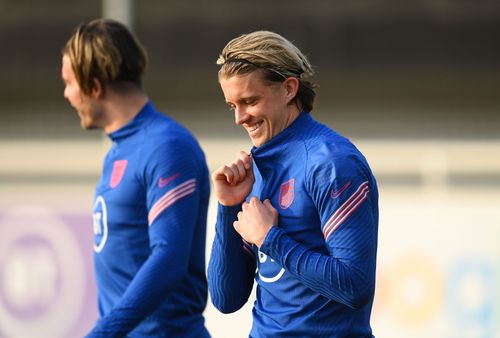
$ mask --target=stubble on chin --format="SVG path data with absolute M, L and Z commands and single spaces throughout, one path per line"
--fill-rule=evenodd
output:
M 82 130 L 92 130 L 97 128 L 91 123 L 91 122 L 80 116 L 80 125 Z

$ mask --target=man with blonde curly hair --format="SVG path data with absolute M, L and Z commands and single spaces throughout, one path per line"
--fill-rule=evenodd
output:
M 235 122 L 246 130 L 254 146 L 250 154 L 240 151 L 236 160 L 220 167 L 212 175 L 215 194 L 219 202 L 215 237 L 208 269 L 209 288 L 213 304 L 224 313 L 235 312 L 247 302 L 255 279 L 257 283 L 257 299 L 254 304 L 251 337 L 371 337 L 370 316 L 374 296 L 378 222 L 378 199 L 377 184 L 365 158 L 350 141 L 311 117 L 316 92 L 314 83 L 310 79 L 314 72 L 306 57 L 288 40 L 273 32 L 258 31 L 232 39 L 222 51 L 217 61 L 220 66 L 219 80 L 226 102 L 234 113 Z

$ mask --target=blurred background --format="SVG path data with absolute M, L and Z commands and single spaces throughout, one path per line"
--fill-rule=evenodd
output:
M 274 30 L 294 42 L 310 59 L 317 71 L 318 99 L 312 115 L 352 140 L 368 159 L 379 182 L 380 214 L 377 287 L 372 323 L 376 337 L 500 337 L 500 99 L 500 2 L 496 0 L 417 0 L 413 1 L 379 0 L 241 1 L 219 0 L 208 1 L 44 0 L 0 0 L 0 337 L 81 337 L 92 328 L 97 316 L 92 264 L 92 207 L 94 186 L 99 178 L 102 160 L 110 144 L 100 131 L 81 131 L 78 116 L 64 100 L 60 73 L 61 49 L 77 23 L 106 15 L 129 23 L 148 50 L 150 61 L 144 84 L 156 107 L 186 125 L 199 139 L 212 170 L 233 158 L 237 151 L 251 146 L 244 131 L 234 125 L 232 113 L 227 109 L 217 82 L 216 55 L 232 37 L 258 29 Z M 206 311 L 207 325 L 214 337 L 247 337 L 251 323 L 252 301 L 234 315 L 221 315 L 209 304 Z M 207 260 L 214 232 L 216 200 L 211 199 L 207 240 Z

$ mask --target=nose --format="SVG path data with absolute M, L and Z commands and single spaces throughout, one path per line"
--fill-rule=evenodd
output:
M 240 125 L 244 123 L 249 120 L 250 116 L 242 109 L 237 107 L 234 111 L 235 117 L 235 123 L 238 125 Z

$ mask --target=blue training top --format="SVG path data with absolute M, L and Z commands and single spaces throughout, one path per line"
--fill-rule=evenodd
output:
M 378 221 L 378 194 L 376 182 L 364 157 L 348 140 L 315 120 L 307 113 L 302 114 L 285 130 L 260 147 L 251 149 L 254 162 L 255 183 L 247 201 L 254 195 L 262 201 L 268 198 L 279 213 L 278 224 L 272 227 L 259 250 L 245 242 L 234 229 L 232 224 L 242 206 L 224 207 L 219 205 L 215 237 L 208 269 L 209 287 L 213 303 L 220 310 L 226 313 L 238 310 L 247 300 L 251 292 L 254 278 L 257 283 L 257 298 L 254 304 L 251 337 L 371 337 L 370 316 L 374 295 Z
M 97 186 L 93 214 L 95 239 L 94 258 L 100 318 L 89 337 L 209 337 L 202 314 L 206 305 L 207 293 L 205 265 L 206 220 L 209 197 L 209 186 L 208 171 L 202 150 L 192 135 L 175 121 L 155 110 L 151 103 L 147 103 L 132 121 L 109 135 L 113 143 L 104 161 L 102 176 Z

